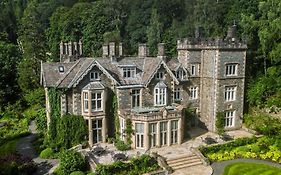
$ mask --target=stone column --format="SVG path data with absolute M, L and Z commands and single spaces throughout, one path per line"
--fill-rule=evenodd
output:
M 149 124 L 150 123 L 146 122 L 144 124 L 144 149 L 147 150 L 150 148 L 149 141 L 150 137 L 149 139 Z
M 134 150 L 136 147 L 136 140 L 135 142 L 136 138 L 136 134 L 132 134 L 132 142 L 131 146 Z M 132 127 L 135 132 L 135 122 L 132 122 Z M 120 121 L 120 118 L 119 119 Z
M 183 132 L 184 132 L 182 124 L 182 119 L 181 117 L 178 121 L 178 144 L 181 144 L 183 139 Z
M 102 119 L 102 142 L 105 143 L 106 142 L 107 134 L 107 124 L 106 119 L 104 116 Z
M 68 43 L 64 43 L 64 49 L 65 47 L 64 51 L 65 49 L 65 54 L 68 55 L 69 54 L 68 51 Z
M 48 88 L 44 88 L 45 92 L 46 100 L 46 111 L 47 123 L 47 127 L 49 130 L 50 118 L 50 112 L 51 112 L 49 100 L 48 92 Z
M 157 134 L 156 141 L 156 146 L 160 147 L 161 146 L 160 135 L 160 122 L 157 122 L 157 132 L 156 136 Z
M 167 145 L 170 146 L 171 144 L 171 120 L 168 120 L 167 125 L 167 138 L 168 136 L 167 141 Z
M 89 136 L 89 143 L 90 147 L 92 147 L 94 143 L 93 142 L 93 133 L 92 124 L 92 120 L 89 116 L 88 120 L 88 124 Z

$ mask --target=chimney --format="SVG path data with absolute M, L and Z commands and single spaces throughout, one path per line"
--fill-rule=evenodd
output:
M 109 45 L 109 56 L 115 56 L 116 55 L 115 42 L 110 42 Z
M 68 45 L 69 52 L 69 56 L 72 56 L 72 42 L 69 42 Z
M 138 52 L 138 56 L 140 57 L 144 57 L 148 56 L 148 54 L 149 52 L 146 44 L 139 44 Z
M 64 44 L 61 40 L 60 45 L 60 55 L 61 57 L 64 53 Z
M 164 57 L 165 55 L 165 44 L 163 43 L 159 43 L 158 46 L 158 52 L 157 56 Z
M 109 48 L 108 44 L 103 44 L 102 49 L 103 53 L 103 57 L 107 57 L 109 54 Z
M 82 47 L 83 49 L 82 43 L 82 42 L 83 41 L 79 40 L 79 55 L 82 55 L 83 54 Z
M 230 40 L 235 41 L 236 37 L 237 27 L 235 24 L 231 26 L 228 28 L 228 30 L 227 34 L 226 39 L 232 39 Z
M 119 43 L 119 56 L 122 56 L 123 54 L 123 47 L 122 43 Z
M 64 43 L 64 46 L 65 50 L 64 48 L 65 53 L 64 54 L 68 55 L 68 44 L 66 43 Z
M 198 39 L 203 37 L 203 28 L 201 27 L 196 27 L 195 30 L 195 38 L 197 38 Z
M 79 55 L 78 50 L 78 46 L 77 42 L 73 42 L 73 48 L 74 46 L 73 50 L 74 48 L 73 52 L 73 55 Z

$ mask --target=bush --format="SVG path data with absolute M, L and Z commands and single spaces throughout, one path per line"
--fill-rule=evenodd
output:
M 47 148 L 45 149 L 40 153 L 40 157 L 44 159 L 47 159 L 55 157 L 54 156 L 54 152 L 51 148 Z
M 115 175 L 123 175 L 128 174 L 137 175 L 146 173 L 154 171 L 158 169 L 159 167 L 156 160 L 148 155 L 142 155 L 141 157 L 133 158 L 129 163 L 125 163 L 120 161 L 114 162 L 113 164 L 109 165 L 103 165 L 99 164 L 96 169 L 96 173 L 100 175 L 108 175 L 113 173 L 113 171 Z
M 82 143 L 87 140 L 87 136 L 88 132 L 87 127 L 84 120 L 82 116 L 70 115 L 65 115 L 65 116 L 57 118 L 57 119 L 52 119 L 52 121 L 49 125 L 56 125 L 55 130 L 56 128 L 56 135 L 55 140 L 49 139 L 49 146 L 53 148 L 58 149 L 57 148 L 62 150 L 64 149 L 68 149 L 72 147 Z
M 126 144 L 124 141 L 117 139 L 116 138 L 114 144 L 117 149 L 117 150 L 121 151 L 125 151 L 130 149 L 131 148 L 129 144 Z
M 70 174 L 71 175 L 86 175 L 81 171 L 75 171 Z
M 74 152 L 76 151 L 70 150 L 72 151 L 63 151 L 60 155 L 60 164 L 59 168 L 61 173 L 64 175 L 68 175 L 72 172 L 77 171 L 81 171 L 85 170 L 86 164 L 85 160 L 80 153 Z
M 6 156 L 0 157 L 0 174 L 3 175 L 28 175 L 33 174 L 36 170 L 36 166 L 32 159 L 27 157 L 21 156 L 17 154 L 11 154 Z

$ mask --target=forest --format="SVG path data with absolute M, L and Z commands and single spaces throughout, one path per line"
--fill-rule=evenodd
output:
M 246 88 L 247 96 L 245 100 L 248 105 L 263 107 L 276 106 L 281 108 L 281 17 L 281 2 L 277 0 L 238 0 L 234 1 L 226 0 L 138 0 L 131 1 L 125 0 L 0 0 L 0 7 L 0 108 L 0 115 L 4 115 L 6 110 L 21 110 L 26 108 L 26 97 L 37 92 L 40 87 L 40 63 L 48 61 L 59 61 L 59 41 L 83 41 L 84 56 L 96 56 L 101 55 L 101 47 L 104 42 L 113 41 L 122 42 L 126 48 L 125 52 L 131 55 L 135 54 L 138 43 L 148 43 L 151 54 L 155 54 L 157 43 L 162 42 L 166 43 L 168 56 L 172 57 L 176 56 L 176 39 L 194 36 L 194 29 L 201 26 L 205 37 L 225 37 L 227 28 L 235 23 L 238 27 L 239 37 L 248 44 L 247 59 L 247 83 Z

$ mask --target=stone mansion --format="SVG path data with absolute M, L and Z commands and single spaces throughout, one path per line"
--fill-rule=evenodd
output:
M 121 134 L 120 139 L 124 139 L 126 118 L 131 119 L 133 128 L 132 141 L 132 148 L 143 149 L 181 144 L 187 129 L 191 127 L 203 127 L 211 131 L 215 131 L 216 112 L 223 112 L 225 117 L 225 129 L 236 129 L 241 127 L 243 114 L 246 53 L 247 46 L 238 39 L 235 34 L 236 27 L 231 26 L 225 39 L 203 39 L 197 31 L 196 38 L 177 40 L 177 47 L 178 54 L 176 58 L 168 58 L 165 54 L 165 48 L 163 43 L 158 44 L 158 54 L 154 57 L 150 56 L 146 44 L 139 44 L 137 56 L 124 56 L 122 44 L 111 42 L 102 46 L 103 53 L 101 57 L 86 58 L 82 56 L 82 42 L 60 43 L 60 62 L 49 62 L 41 64 L 41 80 L 46 92 L 46 107 L 48 121 L 50 121 L 50 106 L 47 90 L 52 87 L 64 89 L 61 99 L 61 114 L 73 114 L 83 116 L 87 123 L 89 134 L 89 142 L 91 146 L 96 143 L 105 142 L 112 133 L 111 127 L 114 123 L 114 117 L 107 112 L 113 107 L 107 104 L 114 94 L 118 103 L 118 114 Z M 191 117 L 185 117 L 184 108 L 192 108 L 195 112 Z

